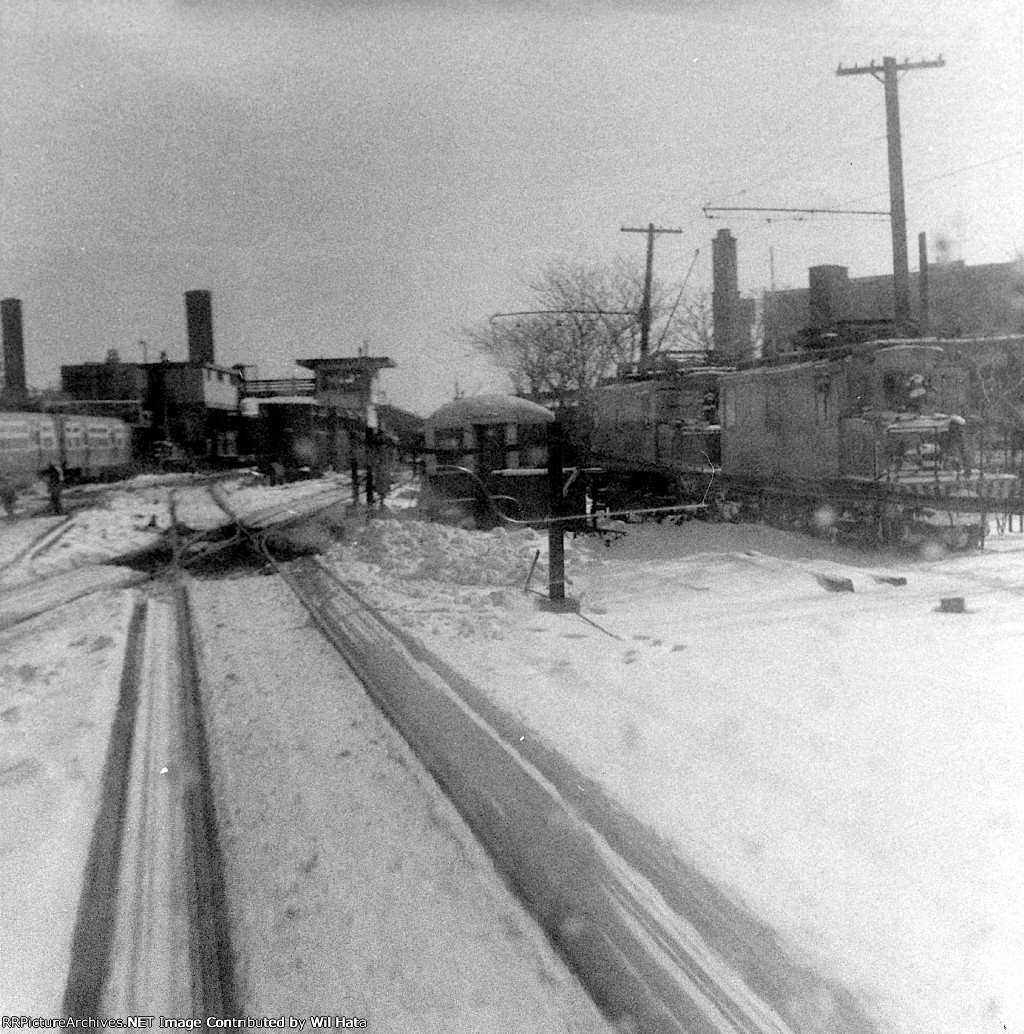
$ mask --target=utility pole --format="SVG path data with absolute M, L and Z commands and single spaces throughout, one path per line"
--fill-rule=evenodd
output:
M 645 233 L 647 238 L 646 267 L 643 296 L 640 312 L 641 333 L 640 354 L 641 361 L 648 356 L 652 314 L 651 309 L 651 300 L 653 273 L 653 261 L 654 239 L 657 234 L 666 233 L 682 234 L 682 229 L 670 229 L 656 228 L 652 222 L 645 228 L 621 228 L 621 232 L 630 232 Z
M 884 56 L 880 67 L 872 60 L 868 66 L 838 67 L 836 74 L 840 76 L 870 74 L 884 84 L 887 131 L 890 203 L 893 261 L 894 315 L 899 332 L 905 333 L 910 325 L 909 270 L 898 91 L 899 72 L 944 67 L 945 63 L 940 54 L 936 60 L 913 62 L 906 59 L 899 64 L 894 57 Z

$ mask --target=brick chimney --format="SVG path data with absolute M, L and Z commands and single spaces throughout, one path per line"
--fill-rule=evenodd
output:
M 214 365 L 214 355 L 211 293 L 205 290 L 193 290 L 185 293 L 185 299 L 188 334 L 188 352 L 189 362 L 196 365 Z
M 719 230 L 712 242 L 712 275 L 713 279 L 712 304 L 714 350 L 716 362 L 727 365 L 746 357 L 748 346 L 742 339 L 738 283 L 737 242 L 728 229 Z
M 2 333 L 5 395 L 11 400 L 24 400 L 27 396 L 27 391 L 21 301 L 14 298 L 0 299 L 0 323 L 2 323 Z

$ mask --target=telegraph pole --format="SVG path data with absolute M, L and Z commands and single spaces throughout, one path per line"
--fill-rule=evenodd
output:
M 884 84 L 887 130 L 890 202 L 893 260 L 894 316 L 899 331 L 905 333 L 910 324 L 909 270 L 898 91 L 899 72 L 942 67 L 946 64 L 940 55 L 936 60 L 898 63 L 894 57 L 884 57 L 880 67 L 872 60 L 868 66 L 837 67 L 838 76 L 869 74 Z
M 621 232 L 630 232 L 645 233 L 647 238 L 646 267 L 643 296 L 640 312 L 641 333 L 640 358 L 644 359 L 648 356 L 651 322 L 652 318 L 651 305 L 651 300 L 653 273 L 653 262 L 654 240 L 657 234 L 667 233 L 682 234 L 682 229 L 672 229 L 656 228 L 652 222 L 645 228 L 621 228 Z

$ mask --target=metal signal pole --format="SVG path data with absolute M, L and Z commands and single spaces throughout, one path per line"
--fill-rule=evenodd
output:
M 872 60 L 868 66 L 838 67 L 836 74 L 840 76 L 870 74 L 884 84 L 887 130 L 891 225 L 893 257 L 894 315 L 896 323 L 901 332 L 906 332 L 910 324 L 909 271 L 898 90 L 898 73 L 913 70 L 944 67 L 945 63 L 940 54 L 936 60 L 898 63 L 894 57 L 884 57 L 880 67 Z
M 656 228 L 652 222 L 645 228 L 621 228 L 621 232 L 630 232 L 645 233 L 647 237 L 646 265 L 643 298 L 640 311 L 641 330 L 640 359 L 646 358 L 648 354 L 652 314 L 651 309 L 651 300 L 653 273 L 653 261 L 654 239 L 657 234 L 666 233 L 682 234 L 682 229 L 670 229 Z

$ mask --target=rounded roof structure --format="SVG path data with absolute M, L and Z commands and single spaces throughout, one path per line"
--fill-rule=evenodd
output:
M 462 397 L 446 404 L 432 414 L 426 421 L 426 427 L 459 427 L 471 424 L 536 424 L 553 422 L 555 418 L 553 412 L 538 404 L 516 396 L 488 394 Z

